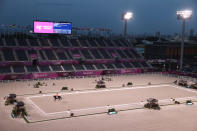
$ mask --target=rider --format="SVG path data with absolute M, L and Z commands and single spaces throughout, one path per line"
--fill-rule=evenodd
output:
M 57 99 L 59 95 L 57 94 L 59 93 L 56 93 L 56 97 Z

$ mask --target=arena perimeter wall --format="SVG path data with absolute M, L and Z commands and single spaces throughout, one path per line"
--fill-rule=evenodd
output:
M 127 74 L 138 74 L 143 73 L 150 72 L 154 71 L 151 69 L 122 69 L 118 70 L 91 70 L 81 71 L 59 72 L 53 72 L 39 73 L 35 73 L 17 74 L 4 74 L 0 75 L 0 80 L 25 80 L 36 79 L 51 78 L 68 77 L 86 76 L 93 76 L 110 75 Z M 167 72 L 161 72 L 159 73 L 166 74 L 172 74 L 180 76 L 188 76 L 192 77 L 197 78 L 197 74 L 186 73 L 184 72 L 169 71 Z
M 26 79 L 35 79 L 50 78 L 67 77 L 85 76 L 98 76 L 103 75 L 120 74 L 137 74 L 145 72 L 147 72 L 150 70 L 134 69 L 123 69 L 119 70 L 105 70 L 89 71 L 85 71 L 69 72 L 54 72 L 40 73 L 36 73 L 20 74 L 10 74 L 0 75 L 0 80 L 9 80 Z

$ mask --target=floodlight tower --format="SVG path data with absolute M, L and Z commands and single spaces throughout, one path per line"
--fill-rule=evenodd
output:
M 124 14 L 123 12 L 122 18 L 124 21 L 124 31 L 123 36 L 126 37 L 127 33 L 127 24 L 128 20 L 132 19 L 133 15 L 133 13 L 131 12 L 125 12 Z
M 182 35 L 181 50 L 180 62 L 180 66 L 179 70 L 182 70 L 183 64 L 183 59 L 184 49 L 184 45 L 185 31 L 185 26 L 186 20 L 190 19 L 192 16 L 192 11 L 190 10 L 183 10 L 181 11 L 177 11 L 177 19 L 179 20 L 183 20 L 182 31 Z

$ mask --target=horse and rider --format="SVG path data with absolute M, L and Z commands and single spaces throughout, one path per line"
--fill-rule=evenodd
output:
M 58 99 L 58 100 L 62 100 L 62 98 L 57 92 L 56 95 L 53 96 L 55 101 Z

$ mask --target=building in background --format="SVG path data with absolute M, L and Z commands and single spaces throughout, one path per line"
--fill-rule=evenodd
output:
M 150 45 L 145 45 L 145 49 L 144 54 L 145 58 L 150 59 L 159 59 L 157 58 L 164 59 L 179 59 L 180 57 L 180 47 L 181 43 L 179 42 L 173 42 L 167 41 L 169 42 L 154 42 L 154 44 Z M 184 54 L 184 58 L 189 59 L 193 59 L 196 55 L 197 57 L 197 42 L 186 42 L 185 45 Z

